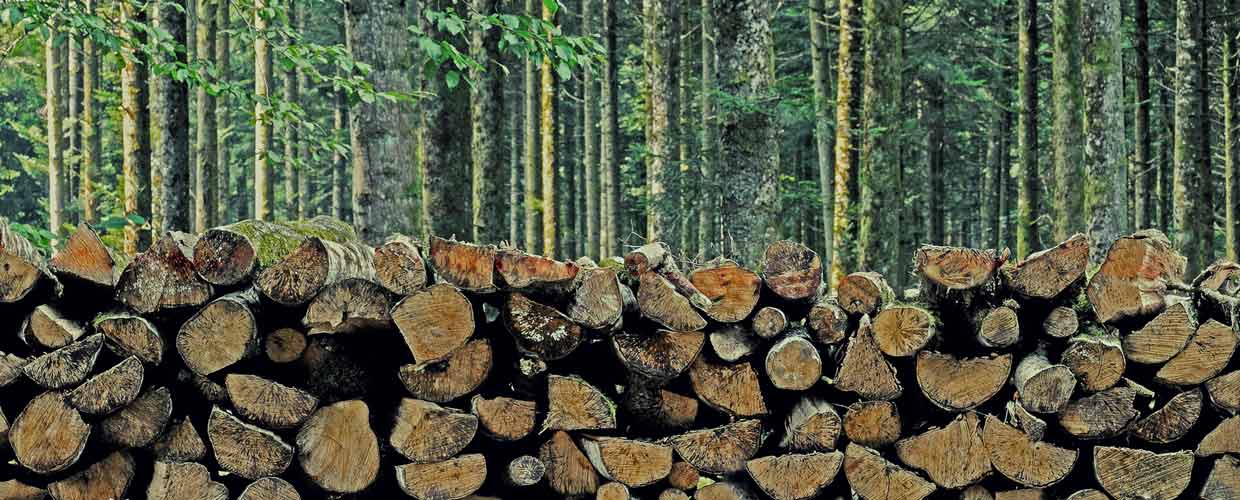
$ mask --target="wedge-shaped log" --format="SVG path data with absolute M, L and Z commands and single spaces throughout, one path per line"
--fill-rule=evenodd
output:
M 807 396 L 801 399 L 788 414 L 780 446 L 796 452 L 831 451 L 835 449 L 837 440 L 842 430 L 842 420 L 831 404 L 823 400 Z
M 900 440 L 896 445 L 896 451 L 900 460 L 910 467 L 924 471 L 935 484 L 947 489 L 958 489 L 978 482 L 991 472 L 990 458 L 982 439 L 980 419 L 976 413 L 968 412 L 957 416 L 953 421 L 942 428 L 933 428 L 919 435 Z
M 853 335 L 846 348 L 844 357 L 837 370 L 835 378 L 835 385 L 840 391 L 853 392 L 865 399 L 876 400 L 890 400 L 899 397 L 904 390 L 897 377 L 896 370 L 884 356 L 874 338 L 869 318 L 863 316 L 857 330 Z
M 581 271 L 580 283 L 574 292 L 566 310 L 569 317 L 574 321 L 589 329 L 603 331 L 612 331 L 622 327 L 622 316 L 627 310 L 636 309 L 636 300 L 631 290 L 620 282 L 615 270 L 603 268 L 586 268 Z
M 1115 387 L 1098 393 L 1070 401 L 1058 414 L 1059 424 L 1066 433 L 1079 439 L 1103 439 L 1116 436 L 1123 432 L 1139 415 L 1134 406 L 1136 391 L 1128 387 Z
M 628 370 L 638 373 L 656 380 L 669 380 L 684 372 L 697 357 L 703 346 L 705 337 L 702 332 L 694 331 L 685 332 L 664 330 L 657 330 L 653 334 L 644 332 L 639 334 L 626 332 L 618 333 L 612 336 L 612 343 L 618 357 Z
M 83 283 L 102 288 L 112 288 L 116 282 L 116 262 L 110 251 L 97 234 L 87 223 L 81 223 L 69 237 L 64 247 L 57 251 L 49 262 L 50 270 L 65 281 Z
M 758 374 L 749 363 L 727 364 L 717 363 L 700 355 L 689 370 L 690 380 L 695 393 L 702 402 L 720 411 L 736 417 L 747 417 L 767 414 L 768 409 L 759 384 Z
M 1240 369 L 1212 378 L 1204 384 L 1213 405 L 1221 410 L 1234 414 L 1240 411 Z
M 247 486 L 238 498 L 238 500 L 301 500 L 301 496 L 293 486 L 285 480 L 275 477 L 267 477 L 258 479 Z
M 1048 361 L 1044 348 L 1040 347 L 1028 355 L 1018 364 L 1013 378 L 1013 382 L 1023 406 L 1030 411 L 1037 413 L 1057 413 L 1067 404 L 1076 386 L 1076 379 L 1070 368 L 1061 364 L 1052 364 Z
M 192 249 L 198 237 L 183 233 L 167 232 L 144 252 L 140 253 L 130 261 L 118 278 L 116 288 L 116 300 L 142 315 L 170 310 L 200 306 L 209 301 L 213 293 L 212 285 L 203 280 L 196 271 L 192 259 Z
M 712 474 L 730 474 L 742 470 L 748 460 L 754 457 L 761 446 L 763 438 L 763 428 L 760 420 L 741 420 L 721 427 L 691 431 L 671 438 L 672 444 L 677 454 L 700 471 Z
M 374 259 L 377 280 L 380 285 L 394 294 L 403 296 L 412 295 L 427 285 L 428 277 L 425 261 L 417 243 L 406 235 L 393 235 L 382 245 L 375 248 Z
M 13 303 L 23 300 L 44 283 L 49 285 L 58 291 L 60 285 L 52 276 L 45 263 L 43 254 L 28 240 L 11 229 L 7 220 L 0 219 L 0 303 Z
M 24 375 L 24 367 L 28 362 L 26 358 L 8 353 L 0 352 L 0 388 L 6 387 L 13 383 Z
M 409 464 L 396 466 L 396 478 L 400 489 L 416 500 L 456 500 L 468 497 L 477 491 L 481 487 L 487 476 L 487 466 L 485 457 L 481 454 L 469 454 L 441 462 L 422 464 Z
M 105 418 L 98 425 L 98 432 L 104 442 L 130 448 L 146 446 L 155 440 L 163 431 L 171 417 L 172 407 L 172 392 L 166 387 L 155 387 L 144 392 L 128 405 Z
M 916 367 L 916 376 L 920 390 L 926 398 L 937 406 L 947 411 L 963 411 L 975 408 L 989 400 L 1002 389 L 1011 371 L 1012 363 L 1012 354 L 1006 354 L 972 358 L 958 358 L 949 354 L 926 351 L 918 352 Z
M 762 339 L 755 334 L 749 325 L 742 323 L 724 324 L 710 333 L 709 338 L 712 349 L 719 358 L 729 363 L 738 361 L 754 352 L 760 345 Z
M 1123 350 L 1128 359 L 1136 363 L 1147 364 L 1165 363 L 1184 350 L 1190 339 L 1198 328 L 1195 310 L 1189 302 L 1184 300 L 1172 300 L 1165 309 L 1140 329 L 1123 337 Z
M 213 408 L 208 422 L 207 433 L 216 462 L 226 471 L 251 480 L 266 476 L 276 476 L 282 474 L 291 463 L 295 450 L 280 437 L 271 432 L 244 422 L 218 406 Z
M 934 484 L 884 458 L 875 451 L 855 443 L 850 443 L 846 449 L 844 459 L 844 472 L 850 486 L 857 495 L 866 500 L 895 500 L 899 499 L 916 500 L 926 498 L 937 489 Z
M 755 500 L 759 497 L 754 493 L 750 491 L 744 482 L 726 480 L 713 483 L 697 490 L 694 496 L 694 500 Z
M 556 431 L 540 446 L 538 458 L 545 464 L 545 478 L 552 491 L 567 497 L 576 497 L 595 493 L 599 488 L 599 477 L 586 455 L 578 447 L 565 431 Z
M 1214 320 L 1210 320 L 1200 326 L 1182 351 L 1161 367 L 1155 375 L 1155 380 L 1160 383 L 1173 386 L 1198 385 L 1220 373 L 1228 364 L 1236 348 L 1238 340 L 1237 335 L 1232 329 Z
M 572 431 L 573 430 L 591 430 L 614 429 L 616 425 L 616 406 L 602 392 L 579 377 L 551 375 L 548 379 L 547 395 L 549 408 L 544 424 L 544 429 Z
M 1077 459 L 1078 451 L 1058 447 L 1046 442 L 1034 440 L 1027 434 L 993 417 L 988 415 L 983 426 L 982 437 L 994 468 L 1010 480 L 1027 487 L 1040 488 L 1056 484 L 1070 473 Z
M 229 374 L 224 380 L 229 399 L 242 417 L 265 428 L 274 429 L 281 429 L 297 427 L 308 418 L 318 405 L 318 399 L 313 395 L 301 389 L 277 383 L 255 375 L 237 374 Z
M 351 333 L 367 331 L 389 330 L 393 324 L 389 313 L 390 301 L 388 292 L 370 280 L 358 278 L 349 278 L 326 286 L 309 303 L 302 321 L 309 334 L 332 333 Z
M 123 313 L 106 313 L 98 315 L 93 322 L 95 330 L 104 335 L 110 349 L 122 355 L 134 355 L 144 363 L 150 365 L 159 365 L 162 361 L 164 346 L 162 338 L 154 325 L 147 319 L 140 316 Z
M 775 500 L 803 500 L 817 497 L 825 487 L 833 481 L 838 474 L 844 458 L 841 452 L 794 454 L 778 456 L 769 456 L 749 460 L 746 464 L 746 471 L 760 489 Z
M 1240 417 L 1233 416 L 1223 420 L 1199 442 L 1195 452 L 1197 456 L 1206 457 L 1226 453 L 1236 454 L 1240 452 Z
M 440 403 L 446 402 L 462 397 L 476 390 L 486 378 L 491 369 L 493 360 L 492 348 L 486 339 L 474 339 L 441 360 L 424 363 L 403 365 L 399 370 L 398 375 L 402 383 L 414 397 Z
M 460 453 L 473 439 L 478 428 L 479 419 L 474 415 L 444 408 L 434 403 L 420 400 L 406 398 L 401 400 L 389 438 L 389 443 L 393 449 L 414 463 L 426 463 L 443 461 Z
M 1113 498 L 1140 498 L 1152 500 L 1168 500 L 1180 497 L 1190 482 L 1193 465 L 1193 455 L 1188 451 L 1160 454 L 1144 450 L 1103 446 L 1095 447 L 1093 462 L 1096 478 L 1105 491 Z
M 644 316 L 668 329 L 683 331 L 694 331 L 703 329 L 708 323 L 691 303 L 689 299 L 679 293 L 670 281 L 656 273 L 642 273 L 639 278 L 639 286 L 636 298 L 638 308 Z
M 1157 230 L 1147 229 L 1119 239 L 1112 244 L 1102 265 L 1089 281 L 1087 295 L 1099 321 L 1105 323 L 1113 323 L 1150 317 L 1162 311 L 1166 304 L 1166 291 L 1169 284 L 1182 282 L 1186 264 L 1185 258 L 1177 253 L 1165 235 Z
M 1215 460 L 1200 493 L 1200 498 L 1204 500 L 1228 500 L 1240 498 L 1240 459 L 1225 454 Z
M 674 462 L 667 478 L 669 486 L 684 491 L 689 491 L 695 488 L 698 484 L 700 477 L 699 471 L 693 466 L 687 462 L 681 461 Z
M 1122 378 L 1126 369 L 1126 360 L 1118 337 L 1111 335 L 1081 335 L 1072 339 L 1061 355 L 1061 363 L 1067 366 L 1078 379 L 1078 387 L 1087 392 L 1098 392 L 1115 386 Z
M 296 437 L 299 465 L 309 479 L 325 491 L 336 493 L 352 493 L 360 491 L 371 485 L 377 477 L 380 464 L 378 440 L 369 424 L 370 408 L 361 400 L 349 400 L 322 407 L 313 414 L 300 429 Z
M 51 305 L 45 304 L 37 307 L 27 318 L 19 333 L 23 340 L 29 345 L 50 349 L 63 347 L 75 341 L 84 335 L 86 331 L 83 325 L 74 320 L 63 315 L 61 311 Z
M 1023 297 L 1034 299 L 1050 300 L 1060 296 L 1067 290 L 1083 282 L 1089 264 L 1090 242 L 1086 236 L 1078 233 L 1056 246 L 1031 254 L 1022 261 L 1002 270 L 1001 274 L 1004 285 L 1009 290 Z
M 877 448 L 893 443 L 900 438 L 902 430 L 902 422 L 898 408 L 894 403 L 887 401 L 863 401 L 851 405 L 845 413 L 843 420 L 844 435 L 851 441 L 868 447 Z
M 221 483 L 211 480 L 210 471 L 202 464 L 190 462 L 169 462 L 157 461 L 154 466 L 154 473 L 146 492 L 147 499 L 154 500 L 226 500 L 230 497 L 227 487 Z
M 584 333 L 579 325 L 554 308 L 535 301 L 520 293 L 512 293 L 504 303 L 503 314 L 504 324 L 521 351 L 547 361 L 562 359 L 572 353 L 584 341 Z
M 65 478 L 50 484 L 47 491 L 57 500 L 83 500 L 125 498 L 127 492 L 135 475 L 136 469 L 134 458 L 127 451 L 115 451 L 87 467 Z M 183 496 L 178 498 L 191 499 L 199 497 Z M 147 495 L 151 499 L 157 499 L 162 497 Z M 226 496 L 215 498 L 226 499 Z M 158 465 L 156 476 L 158 478 Z
M 1146 442 L 1162 444 L 1174 442 L 1184 436 L 1195 424 L 1200 416 L 1203 404 L 1203 397 L 1200 388 L 1194 388 L 1175 395 L 1162 407 L 1136 422 L 1132 429 L 1132 433 Z
M 138 358 L 131 356 L 110 368 L 90 378 L 67 394 L 67 401 L 80 412 L 93 415 L 101 415 L 110 413 L 132 402 L 139 394 L 143 383 L 144 373 L 142 365 Z
M 664 479 L 670 472 L 672 464 L 672 448 L 665 445 L 636 440 L 610 437 L 584 437 L 581 441 L 582 449 L 596 470 L 605 478 L 622 483 L 630 487 L 643 487 Z
M 521 439 L 529 435 L 534 430 L 537 415 L 535 402 L 503 397 L 488 399 L 476 394 L 471 401 L 472 412 L 485 433 L 492 438 L 501 441 L 513 441 Z
M 526 292 L 546 294 L 560 294 L 571 289 L 581 269 L 576 263 L 558 261 L 544 256 L 528 254 L 515 248 L 506 248 L 498 251 L 494 260 L 495 270 L 506 289 Z
M 14 479 L 9 480 L 0 481 L 0 498 L 4 498 L 14 500 L 44 500 L 49 497 L 47 491 L 41 488 L 23 483 Z
M 169 423 L 166 427 L 164 432 L 151 443 L 150 448 L 156 460 L 171 462 L 189 462 L 200 461 L 206 454 L 205 444 L 191 420 L 184 418 Z
M 31 359 L 23 365 L 23 372 L 30 380 L 47 389 L 59 389 L 78 384 L 85 380 L 92 370 L 103 344 L 102 335 L 94 334 L 83 338 L 66 346 Z

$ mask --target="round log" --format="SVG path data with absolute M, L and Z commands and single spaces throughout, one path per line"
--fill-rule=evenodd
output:
M 732 260 L 717 259 L 691 272 L 688 277 L 694 286 L 710 300 L 711 305 L 703 311 L 711 320 L 723 323 L 737 323 L 748 317 L 757 304 L 763 281 L 757 274 L 740 266 Z
M 61 394 L 54 392 L 45 392 L 33 398 L 13 421 L 8 433 L 9 444 L 20 466 L 40 474 L 48 474 L 64 470 L 78 461 L 84 449 L 92 427 L 83 421 L 78 411 L 68 405 Z
M 1067 366 L 1078 379 L 1078 387 L 1087 392 L 1092 393 L 1111 388 L 1119 382 L 1126 370 L 1126 360 L 1118 337 L 1111 335 L 1083 335 L 1075 337 L 1070 341 L 1061 355 L 1061 363 Z
M 442 359 L 465 344 L 475 331 L 474 309 L 471 303 L 461 292 L 451 285 L 441 283 L 433 285 L 403 299 L 394 305 L 391 312 L 391 318 L 400 331 L 416 362 L 421 363 Z
M 854 315 L 872 315 L 879 311 L 895 300 L 895 293 L 880 274 L 872 272 L 856 272 L 848 275 L 841 279 L 837 287 L 836 293 L 839 304 L 847 313 Z
M 220 297 L 201 309 L 182 325 L 176 337 L 176 347 L 187 367 L 198 375 L 207 376 L 233 365 L 256 352 L 258 343 L 258 330 L 254 311 L 259 299 L 253 289 Z
M 378 283 L 393 294 L 403 296 L 412 295 L 426 286 L 428 279 L 426 264 L 417 244 L 409 237 L 402 235 L 393 235 L 382 245 L 375 248 L 374 257 L 374 264 Z
M 1076 386 L 1076 378 L 1068 367 L 1061 364 L 1052 365 L 1047 359 L 1044 349 L 1040 348 L 1025 357 L 1017 366 L 1013 381 L 1023 406 L 1030 411 L 1038 413 L 1057 413 L 1067 404 Z
M 1051 338 L 1067 338 L 1076 334 L 1079 328 L 1079 319 L 1076 311 L 1070 307 L 1062 306 L 1057 306 L 1052 309 L 1043 320 L 1042 327 L 1044 333 Z
M 300 495 L 294 487 L 289 483 L 282 479 L 274 477 L 268 477 L 266 478 L 261 478 L 248 485 L 238 498 L 238 500 L 301 500 Z
M 266 337 L 264 345 L 264 350 L 268 359 L 274 363 L 280 364 L 289 363 L 300 359 L 307 346 L 306 337 L 300 331 L 290 328 L 282 328 L 273 332 Z
M 817 297 L 823 282 L 821 261 L 815 252 L 802 244 L 782 239 L 767 246 L 764 256 L 764 280 L 768 288 L 782 299 L 795 302 L 814 301 Z
M 505 483 L 518 488 L 531 486 L 538 483 L 543 479 L 545 472 L 545 467 L 542 461 L 535 457 L 528 455 L 521 455 L 510 461 L 506 469 Z
M 338 242 L 310 236 L 289 254 L 274 264 L 259 271 L 255 280 L 255 286 L 264 296 L 281 305 L 292 306 L 305 304 L 326 287 L 349 278 L 358 278 L 370 281 L 375 281 L 375 271 L 373 263 L 374 249 L 356 241 Z
M 1014 308 L 1006 305 L 1001 305 L 996 307 L 984 308 L 974 314 L 973 321 L 978 341 L 981 345 L 991 348 L 1003 348 L 1012 346 L 1020 340 L 1021 334 L 1018 315 Z
M 787 318 L 783 311 L 775 307 L 766 306 L 761 308 L 755 313 L 751 323 L 751 327 L 755 335 L 761 338 L 768 339 L 774 338 L 783 332 L 788 324 Z
M 833 297 L 818 301 L 810 310 L 805 321 L 805 325 L 814 335 L 817 341 L 823 344 L 828 345 L 839 343 L 846 338 L 848 330 L 848 315 Z
M 936 321 L 928 310 L 912 306 L 897 306 L 884 309 L 873 319 L 872 332 L 879 348 L 883 353 L 893 357 L 908 357 L 914 355 L 927 345 L 936 333 Z
M 900 437 L 902 430 L 902 423 L 898 408 L 894 403 L 887 401 L 866 401 L 852 404 L 845 413 L 843 420 L 844 435 L 851 441 L 869 447 L 878 448 L 896 442 Z
M 765 359 L 764 368 L 768 379 L 776 388 L 793 391 L 802 391 L 810 388 L 821 378 L 823 362 L 817 350 L 804 332 L 804 329 L 798 326 L 796 330 L 777 341 L 768 351 Z
M 207 230 L 193 247 L 193 259 L 196 270 L 209 283 L 221 286 L 231 286 L 247 281 L 260 271 L 275 264 L 294 252 L 307 237 L 314 236 L 328 241 L 341 242 L 356 240 L 356 235 L 351 226 L 344 222 L 327 217 L 320 216 L 306 221 L 293 221 L 278 223 L 256 220 L 247 220 Z

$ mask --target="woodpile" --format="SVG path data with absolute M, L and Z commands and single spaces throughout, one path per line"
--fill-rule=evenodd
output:
M 1240 366 L 1231 360 L 1240 341 L 1240 266 L 1220 261 L 1189 281 L 1183 259 L 1158 231 L 1142 231 L 1115 241 L 1095 272 L 1089 268 L 1090 243 L 1082 234 L 1016 262 L 1005 252 L 925 245 L 915 253 L 916 289 L 894 291 L 883 276 L 861 269 L 830 286 L 818 254 L 790 240 L 771 243 L 760 262 L 692 262 L 659 241 L 633 249 L 624 259 L 560 261 L 514 249 L 432 237 L 425 241 L 398 235 L 373 248 L 338 221 L 320 218 L 293 223 L 240 222 L 196 235 L 168 233 L 130 261 L 117 260 L 89 226 L 81 226 L 51 258 L 0 225 L 0 373 L 0 498 L 108 499 L 489 498 L 703 499 L 918 498 L 1240 499 Z

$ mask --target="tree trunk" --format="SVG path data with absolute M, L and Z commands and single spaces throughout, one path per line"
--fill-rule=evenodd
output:
M 814 95 L 816 161 L 819 185 L 819 193 L 822 205 L 821 214 L 823 242 L 822 262 L 829 289 L 834 282 L 833 259 L 834 242 L 835 178 L 833 172 L 835 165 L 832 160 L 833 138 L 831 127 L 829 106 L 832 102 L 830 96 L 830 75 L 828 66 L 829 54 L 826 37 L 827 19 L 824 0 L 811 0 L 808 11 L 808 20 L 811 42 L 810 46 Z
M 244 183 L 246 169 L 242 165 L 236 168 L 237 178 L 232 182 L 233 173 L 230 158 L 228 128 L 218 125 L 231 123 L 231 119 L 228 96 L 223 94 L 216 97 L 216 174 L 218 181 L 216 194 L 217 208 L 216 222 L 251 218 L 250 208 Z M 215 62 L 221 82 L 229 82 L 231 78 L 231 51 L 229 30 L 231 29 L 231 0 L 216 0 L 216 31 Z
M 1223 39 L 1223 76 L 1225 203 L 1226 258 L 1232 262 L 1240 260 L 1240 172 L 1236 172 L 1240 167 L 1240 20 L 1236 20 L 1236 13 L 1240 12 L 1240 0 L 1230 0 L 1227 11 L 1232 14 L 1227 19 Z
M 1129 226 L 1126 197 L 1127 177 L 1123 112 L 1121 15 L 1119 2 L 1115 0 L 1089 2 L 1084 9 L 1084 26 L 1082 38 L 1088 50 L 1084 65 L 1086 133 L 1085 156 L 1085 209 L 1089 216 L 1089 233 L 1093 242 L 1092 261 L 1096 265 L 1101 263 L 1111 242 L 1121 237 Z M 1079 180 L 1071 180 L 1070 185 L 1080 186 Z
M 584 188 L 585 193 L 584 206 L 585 213 L 584 238 L 585 247 L 584 255 L 596 260 L 600 259 L 600 210 L 601 200 L 599 136 L 596 131 L 598 118 L 595 100 L 597 99 L 597 83 L 591 71 L 584 71 L 581 77 L 582 95 L 582 160 L 584 164 Z M 595 33 L 594 14 L 595 0 L 581 0 L 581 35 L 591 36 Z
M 192 220 L 190 202 L 191 196 L 189 178 L 191 166 L 189 162 L 189 94 L 187 81 L 178 81 L 171 75 L 158 77 L 154 81 L 151 106 L 152 114 L 152 127 L 156 132 L 152 149 L 152 168 L 161 182 L 158 213 L 163 217 L 155 226 L 157 230 L 190 231 Z M 158 28 L 168 31 L 172 42 L 184 47 L 187 42 L 185 8 L 187 0 L 176 0 L 158 9 Z M 187 54 L 179 49 L 165 64 L 188 64 Z
M 719 190 L 714 177 L 718 171 L 718 145 L 717 117 L 714 92 L 716 88 L 717 72 L 716 48 L 717 34 L 715 29 L 713 0 L 701 0 L 700 15 L 701 19 L 700 78 L 699 104 L 700 120 L 700 163 L 699 172 L 701 180 L 697 213 L 698 221 L 698 240 L 697 245 L 700 253 L 705 256 L 718 255 L 720 248 L 719 228 L 717 222 L 719 198 Z
M 676 171 L 679 212 L 677 231 L 680 247 L 685 255 L 696 255 L 698 251 L 696 247 L 697 240 L 696 217 L 693 216 L 701 184 L 691 173 L 690 169 L 696 156 L 693 148 L 696 135 L 692 131 L 692 106 L 693 100 L 692 77 L 693 73 L 692 60 L 694 53 L 691 41 L 696 30 L 690 24 L 689 15 L 693 10 L 691 4 L 683 3 L 678 6 L 677 29 L 677 57 L 679 61 L 676 86 L 677 90 L 677 116 L 676 120 L 678 161 Z
M 508 234 L 508 240 L 512 245 L 520 247 L 522 242 L 523 232 L 523 183 L 523 170 L 521 144 L 523 117 L 522 117 L 524 97 L 519 89 L 513 93 L 522 99 L 521 106 L 514 106 L 508 118 L 509 150 L 509 170 L 508 175 L 509 179 Z
M 255 65 L 255 138 L 254 155 L 255 163 L 253 175 L 254 191 L 254 219 L 266 221 L 274 219 L 273 207 L 274 189 L 272 168 L 269 156 L 269 150 L 271 146 L 272 120 L 269 101 L 272 83 L 270 43 L 265 36 L 260 35 L 254 39 Z M 270 19 L 264 14 L 268 0 L 256 0 L 255 7 L 254 29 L 261 33 L 268 29 Z
M 860 51 L 860 7 L 856 0 L 841 0 L 839 5 L 840 19 L 837 66 L 835 152 L 833 243 L 833 252 L 835 260 L 834 275 L 829 279 L 833 283 L 838 283 L 844 275 L 857 267 L 856 242 L 857 230 L 853 223 L 857 215 L 856 209 L 852 207 L 857 197 L 858 154 L 854 128 L 857 124 L 855 104 L 860 100 L 854 91 L 860 86 L 856 69 Z
M 419 101 L 417 109 L 424 126 L 419 127 L 420 136 L 422 195 L 421 210 L 424 230 L 428 233 L 443 237 L 458 236 L 464 238 L 473 234 L 471 227 L 471 204 L 465 196 L 471 192 L 471 177 L 468 173 L 471 134 L 460 132 L 469 128 L 470 106 L 470 92 L 465 85 L 449 86 L 443 74 L 427 75 L 422 79 L 423 90 L 436 97 Z M 446 39 L 450 36 L 425 20 L 423 27 L 427 34 L 436 39 Z M 463 53 L 469 49 L 456 44 Z M 475 82 L 475 87 L 485 85 L 485 82 Z M 447 7 L 449 13 L 454 12 L 452 7 Z M 387 234 L 378 234 L 382 239 Z
M 864 130 L 860 167 L 861 177 L 858 267 L 864 269 L 882 269 L 895 279 L 895 287 L 900 290 L 903 274 L 898 261 L 903 195 L 902 170 L 899 166 L 903 155 L 901 67 L 903 63 L 902 0 L 865 0 L 865 51 L 862 119 Z
M 82 77 L 81 150 L 79 181 L 79 200 L 82 212 L 81 222 L 92 224 L 97 220 L 93 181 L 94 173 L 101 164 L 100 124 L 97 118 L 96 92 L 100 83 L 99 62 L 99 53 L 92 37 L 85 37 L 82 41 L 83 62 Z M 88 13 L 94 14 L 96 9 L 96 0 L 87 0 L 85 8 Z
M 62 167 L 65 177 L 63 196 L 71 212 L 76 212 L 76 222 L 80 222 L 81 216 L 80 210 L 73 210 L 77 203 L 78 178 L 81 149 L 81 104 L 83 57 L 80 38 L 70 35 L 63 43 L 66 63 L 62 77 L 67 83 L 63 97 L 66 110 L 64 122 L 66 145 L 63 156 L 65 163 Z
M 332 217 L 342 220 L 346 220 L 346 193 L 348 189 L 348 161 L 347 156 L 339 151 L 334 151 L 332 156 L 331 197 L 331 204 L 330 208 Z M 333 96 L 333 134 L 339 139 L 347 140 L 349 133 L 349 108 L 344 91 L 336 91 Z
M 305 219 L 311 215 L 312 208 L 309 204 L 311 171 L 310 158 L 309 153 L 311 145 L 304 134 L 294 146 L 294 157 L 297 162 L 296 203 L 295 207 L 297 219 Z M 309 108 L 308 99 L 302 98 L 302 94 L 312 90 L 308 83 L 309 77 L 300 66 L 295 73 L 295 83 L 301 102 L 297 103 L 305 110 Z M 307 37 L 306 20 L 306 2 L 300 1 L 291 7 L 296 18 L 293 29 Z M 292 17 L 289 22 L 293 22 Z
M 927 203 L 929 223 L 928 239 L 930 244 L 943 245 L 946 241 L 946 234 L 944 210 L 947 203 L 944 181 L 945 120 L 943 92 L 943 83 L 940 76 L 934 74 L 925 81 L 927 102 L 925 111 L 928 131 L 926 149 L 929 182 Z
M 647 150 L 645 161 L 648 196 L 646 235 L 647 241 L 656 241 L 671 236 L 671 213 L 676 210 L 668 190 L 672 177 L 673 149 L 676 137 L 674 79 L 678 69 L 676 46 L 678 35 L 675 21 L 678 15 L 676 2 L 658 0 L 643 0 L 643 61 L 646 93 L 645 134 Z
M 1022 259 L 1041 247 L 1037 222 L 1041 212 L 1039 204 L 1041 190 L 1038 154 L 1038 48 L 1039 44 L 1038 21 L 1038 4 L 1036 0 L 1019 0 L 1019 49 L 1018 54 L 1020 101 L 1018 126 L 1019 148 L 1019 177 L 1018 221 L 1015 228 L 1016 244 L 1016 257 Z
M 471 30 L 470 52 L 475 61 L 487 71 L 472 70 L 470 75 L 474 85 L 469 86 L 470 97 L 470 116 L 472 128 L 471 144 L 472 184 L 472 238 L 477 243 L 497 243 L 504 238 L 501 210 L 502 202 L 500 184 L 502 166 L 500 141 L 503 133 L 504 100 L 503 81 L 491 60 L 497 54 L 500 30 L 476 30 Z M 497 4 L 496 0 L 473 0 L 471 9 L 482 15 L 491 15 Z
M 1052 62 L 1054 120 L 1052 133 L 1054 153 L 1054 239 L 1059 242 L 1084 229 L 1086 224 L 1084 208 L 1086 198 L 1083 187 L 1085 172 L 1084 168 L 1082 115 L 1085 104 L 1082 89 L 1085 84 L 1082 80 L 1082 3 L 1078 0 L 1055 0 L 1053 4 L 1052 25 L 1054 49 Z M 1115 157 L 1118 162 L 1124 159 L 1123 155 Z M 1085 47 L 1094 48 L 1086 40 Z
M 1174 231 L 1176 245 L 1188 259 L 1187 274 L 1192 277 L 1206 264 L 1202 257 L 1210 234 L 1207 230 L 1212 224 L 1213 215 L 1208 213 L 1201 192 L 1210 188 L 1202 174 L 1201 167 L 1206 161 L 1201 155 L 1202 125 L 1200 88 L 1204 84 L 1201 79 L 1202 53 L 1202 3 L 1198 0 L 1177 0 L 1176 33 L 1176 65 L 1174 89 L 1175 97 L 1174 131 L 1175 135 L 1173 168 L 1174 182 L 1174 215 L 1176 231 Z
M 1134 160 L 1136 167 L 1134 229 L 1138 230 L 1157 227 L 1157 217 L 1156 206 L 1158 202 L 1156 187 L 1160 166 L 1154 164 L 1150 131 L 1150 110 L 1153 104 L 1150 92 L 1149 8 L 1147 0 L 1135 0 L 1134 11 L 1135 22 L 1136 76 L 1134 132 Z
M 122 75 L 122 135 L 124 190 L 124 209 L 127 216 L 138 216 L 148 223 L 151 217 L 150 158 L 148 65 L 142 52 L 125 48 Z M 150 245 L 151 238 L 149 229 L 141 228 L 142 224 L 126 224 L 124 250 L 130 256 Z M 121 9 L 123 21 L 146 22 L 146 13 L 138 9 L 131 8 L 127 4 Z M 145 43 L 145 35 L 137 30 L 121 35 L 132 39 L 137 44 Z
M 540 98 L 540 152 L 542 197 L 541 201 L 542 213 L 542 235 L 541 254 L 554 259 L 557 255 L 557 187 L 556 129 L 555 116 L 557 85 L 550 59 L 544 56 L 542 63 L 539 94 Z M 542 7 L 541 16 L 544 22 L 554 23 L 554 13 L 545 2 Z
M 623 255 L 619 233 L 621 226 L 621 192 L 620 161 L 622 154 L 620 147 L 619 112 L 619 94 L 618 81 L 619 53 L 617 45 L 617 35 L 616 0 L 603 0 L 602 22 L 603 26 L 605 58 L 602 74 L 600 99 L 603 105 L 601 117 L 600 166 L 603 194 L 601 224 L 604 237 L 600 257 Z
M 218 135 L 216 117 L 216 98 L 210 94 L 204 86 L 199 86 L 197 93 L 197 134 L 195 176 L 195 206 L 194 231 L 199 233 L 216 224 L 217 191 L 219 164 L 216 156 Z M 215 44 L 216 30 L 215 7 L 210 0 L 189 0 L 197 2 L 197 53 L 203 62 L 212 62 L 216 54 Z
M 526 58 L 524 72 L 523 176 L 524 180 L 524 250 L 536 254 L 540 247 L 540 222 L 539 213 L 541 201 L 538 157 L 539 149 L 538 123 L 540 115 L 538 104 L 539 89 L 537 67 L 533 58 Z M 525 0 L 525 14 L 531 16 L 537 15 L 535 0 Z
M 61 56 L 65 48 L 55 44 L 56 34 L 52 33 L 46 41 L 44 49 L 46 57 L 45 63 L 46 69 L 45 89 L 46 105 L 45 109 L 47 130 L 46 140 L 48 155 L 48 218 L 50 231 L 59 238 L 64 221 L 65 182 L 63 140 L 63 117 L 60 110 L 64 98 L 60 84 L 61 72 L 65 70 L 61 65 Z
M 284 196 L 281 212 L 286 220 L 293 220 L 298 218 L 297 193 L 297 185 L 304 166 L 297 164 L 297 151 L 301 141 L 299 133 L 300 124 L 293 123 L 291 119 L 286 119 L 279 122 L 284 127 L 282 140 L 283 152 L 283 172 L 282 176 Z M 290 71 L 286 71 L 283 76 L 282 98 L 286 105 L 301 105 L 301 89 L 298 75 L 301 70 L 295 68 Z M 301 2 L 297 0 L 289 0 L 286 7 L 288 19 L 288 24 L 286 28 L 295 33 L 298 25 L 298 16 Z

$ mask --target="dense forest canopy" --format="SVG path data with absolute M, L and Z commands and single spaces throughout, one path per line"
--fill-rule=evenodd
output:
M 367 240 L 393 233 L 452 235 L 563 257 L 619 255 L 623 247 L 658 238 L 700 261 L 723 254 L 754 265 L 766 241 L 784 237 L 809 243 L 835 272 L 871 268 L 903 280 L 916 243 L 1011 248 L 1018 258 L 1084 231 L 1100 246 L 1139 227 L 1165 231 L 1190 261 L 1190 274 L 1219 257 L 1237 258 L 1240 230 L 1239 122 L 1240 0 L 567 0 L 351 1 L 297 0 L 64 0 L 9 3 L 0 14 L 0 212 L 40 244 L 50 245 L 76 223 L 96 224 L 108 243 L 131 254 L 149 244 L 152 232 L 197 230 L 246 218 L 291 219 L 327 214 L 352 222 Z

